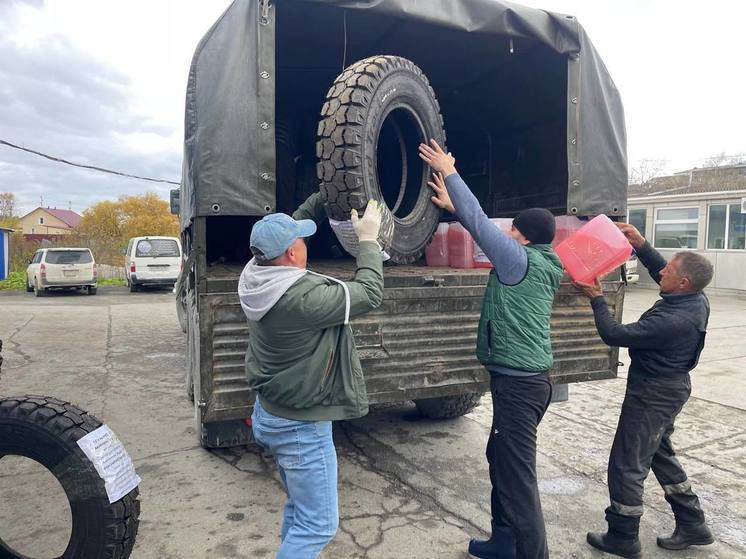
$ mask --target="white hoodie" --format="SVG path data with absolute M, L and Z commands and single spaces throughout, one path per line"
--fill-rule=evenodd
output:
M 242 271 L 238 284 L 238 293 L 241 305 L 249 321 L 258 321 L 270 310 L 291 286 L 306 274 L 307 270 L 289 266 L 258 266 L 256 260 L 252 258 Z

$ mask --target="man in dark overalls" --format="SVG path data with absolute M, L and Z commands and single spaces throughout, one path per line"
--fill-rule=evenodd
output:
M 610 505 L 606 510 L 608 533 L 588 533 L 587 540 L 590 545 L 605 552 L 628 558 L 642 557 L 638 534 L 642 512 L 644 482 L 651 468 L 662 487 L 675 516 L 676 526 L 671 537 L 658 537 L 658 546 L 677 551 L 691 546 L 712 544 L 714 540 L 707 526 L 697 495 L 693 492 L 685 472 L 676 457 L 671 441 L 675 419 L 690 396 L 691 386 L 689 373 L 696 365 L 703 347 L 710 310 L 708 299 L 702 291 L 712 279 L 713 267 L 707 259 L 693 252 L 680 252 L 668 263 L 644 238 L 633 225 L 617 224 L 637 252 L 638 256 L 660 288 L 661 298 L 634 323 L 621 325 L 611 316 L 597 280 L 595 285 L 575 283 L 577 287 L 591 299 L 596 325 L 602 340 L 610 346 L 628 347 L 631 359 L 625 396 L 608 466 Z

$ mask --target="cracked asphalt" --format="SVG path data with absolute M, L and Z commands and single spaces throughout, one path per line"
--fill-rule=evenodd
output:
M 124 442 L 142 479 L 140 529 L 133 557 L 149 559 L 216 558 L 272 558 L 276 549 L 284 497 L 272 458 L 252 446 L 206 452 L 198 446 L 192 411 L 183 387 L 184 339 L 178 326 L 172 294 L 166 290 L 132 294 L 121 288 L 101 288 L 98 295 L 57 294 L 38 300 L 30 294 L 0 292 L 0 336 L 5 342 L 0 395 L 43 394 L 70 400 L 104 420 Z M 379 406 L 363 419 L 336 423 L 334 433 L 339 457 L 341 529 L 322 555 L 324 559 L 467 558 L 465 551 L 470 537 L 484 535 L 489 526 L 489 483 L 483 451 L 490 424 L 491 402 L 484 397 L 481 406 L 463 418 L 443 422 L 421 419 L 413 405 Z M 699 496 L 718 541 L 712 546 L 674 553 L 656 548 L 655 535 L 671 531 L 674 520 L 652 475 L 648 481 L 641 533 L 645 558 L 746 558 L 746 380 L 746 294 L 714 294 L 707 346 L 693 378 L 693 395 L 679 418 L 673 442 Z M 551 556 L 561 558 L 602 558 L 585 544 L 585 531 L 604 528 L 603 511 L 608 499 L 605 485 L 606 463 L 624 391 L 624 373 L 617 379 L 570 386 L 570 401 L 552 404 L 540 428 L 538 470 Z M 31 557 L 50 557 L 65 544 L 70 512 L 51 475 L 16 456 L 0 459 L 0 537 Z M 628 290 L 624 321 L 632 321 L 656 299 L 657 292 L 637 287 Z

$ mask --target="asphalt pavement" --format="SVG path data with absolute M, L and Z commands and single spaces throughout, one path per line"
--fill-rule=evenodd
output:
M 207 452 L 198 445 L 191 404 L 187 400 L 183 384 L 185 341 L 177 322 L 173 295 L 167 290 L 131 294 L 123 288 L 102 287 L 97 295 L 59 294 L 37 299 L 30 294 L 0 292 L 0 336 L 5 342 L 0 395 L 39 393 L 72 401 L 105 421 L 123 441 L 141 478 L 141 523 L 133 558 L 271 558 L 277 546 L 283 495 L 273 460 L 253 446 Z M 483 536 L 489 528 L 489 484 L 484 449 L 492 416 L 490 398 L 484 398 L 479 408 L 459 419 L 447 421 L 424 420 L 411 404 L 378 407 L 367 418 L 334 424 L 339 460 L 341 525 L 337 536 L 320 557 L 326 559 L 465 558 L 469 537 Z M 693 395 L 678 419 L 674 442 L 717 539 L 716 545 L 674 553 L 657 548 L 654 537 L 671 532 L 674 520 L 653 475 L 648 479 L 641 533 L 645 558 L 746 558 L 746 336 L 746 294 L 711 294 L 712 312 L 707 345 L 693 379 Z M 618 379 L 571 385 L 569 401 L 552 405 L 539 429 L 538 474 L 552 558 L 603 558 L 585 544 L 586 531 L 604 529 L 603 511 L 607 503 L 606 464 L 624 391 L 624 373 Z M 69 508 L 53 477 L 27 461 L 7 456 L 0 460 L 0 537 L 28 555 L 46 557 L 64 547 L 69 530 Z M 628 291 L 624 321 L 632 321 L 656 299 L 657 292 L 635 286 Z

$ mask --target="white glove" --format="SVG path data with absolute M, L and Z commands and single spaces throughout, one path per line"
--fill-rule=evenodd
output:
M 351 210 L 351 221 L 354 229 L 359 241 L 377 241 L 382 221 L 382 210 L 377 200 L 369 200 L 363 217 L 359 218 L 356 208 Z

